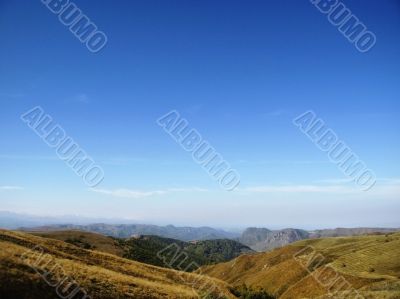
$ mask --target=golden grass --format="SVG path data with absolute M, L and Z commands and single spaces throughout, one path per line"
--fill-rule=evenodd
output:
M 44 238 L 24 233 L 0 230 L 0 298 L 8 298 L 4 294 L 13 294 L 15 298 L 37 298 L 44 299 L 57 297 L 54 289 L 46 285 L 40 275 L 30 268 L 22 258 L 28 250 L 38 245 L 50 256 L 54 263 L 60 265 L 66 275 L 74 279 L 93 298 L 198 298 L 209 290 L 209 286 L 215 286 L 214 297 L 220 295 L 221 298 L 235 298 L 229 291 L 226 283 L 209 277 L 152 266 L 121 258 L 114 255 L 92 250 L 86 250 L 57 240 Z M 49 265 L 40 263 L 37 267 L 41 271 L 50 269 Z M 61 270 L 56 270 L 55 276 L 62 277 Z
M 200 268 L 201 272 L 225 281 L 235 286 L 246 285 L 252 287 L 261 287 L 278 298 L 329 298 L 328 293 L 329 282 L 333 282 L 330 287 L 335 288 L 334 280 L 339 278 L 344 281 L 366 298 L 400 298 L 400 233 L 394 234 L 303 240 L 270 252 L 241 256 L 229 262 Z M 296 252 L 307 249 L 303 254 L 297 257 Z M 339 296 L 341 291 L 333 292 L 334 296 Z
M 124 253 L 124 251 L 116 242 L 113 238 L 105 236 L 100 234 L 89 232 L 80 231 L 74 230 L 66 230 L 64 231 L 40 231 L 28 232 L 31 234 L 42 237 L 47 238 L 55 239 L 63 241 L 67 241 L 73 239 L 82 241 L 89 244 L 93 246 L 95 250 L 112 254 L 122 257 Z

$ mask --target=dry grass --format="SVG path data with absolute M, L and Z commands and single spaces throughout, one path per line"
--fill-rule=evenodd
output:
M 39 232 L 41 231 L 27 232 L 37 236 L 65 241 L 70 242 L 70 240 L 78 240 L 83 243 L 89 244 L 94 247 L 95 250 L 108 253 L 122 257 L 124 253 L 124 251 L 113 238 L 102 235 L 96 233 L 72 230 L 68 230 L 64 231 L 47 231 Z
M 279 298 L 329 298 L 327 289 L 320 283 L 332 281 L 332 277 L 341 277 L 366 298 L 400 298 L 400 233 L 384 235 L 375 235 L 352 237 L 303 240 L 270 252 L 251 255 L 243 255 L 230 262 L 200 268 L 201 272 L 225 281 L 235 286 L 245 284 L 252 287 L 262 287 L 268 292 Z M 294 255 L 302 249 L 311 248 L 307 246 L 312 246 L 316 251 L 308 250 L 295 259 Z M 317 254 L 321 254 L 319 259 L 314 258 L 314 262 L 310 262 Z M 308 271 L 304 266 L 310 261 Z M 334 295 L 339 296 L 340 292 Z
M 92 298 L 199 298 L 202 294 L 207 293 L 209 286 L 217 286 L 212 296 L 224 298 L 235 298 L 229 291 L 227 286 L 224 282 L 207 277 L 148 265 L 121 258 L 114 255 L 96 251 L 83 249 L 57 240 L 44 238 L 24 233 L 0 230 L 0 298 L 17 298 L 44 299 L 57 297 L 54 288 L 48 286 L 40 276 L 32 269 L 27 264 L 21 257 L 30 249 L 37 245 L 50 255 L 52 260 L 64 270 L 66 275 L 76 280 L 81 287 L 86 290 Z M 49 269 L 50 265 L 39 263 L 38 267 L 41 271 Z M 54 271 L 55 276 L 62 277 L 60 271 Z

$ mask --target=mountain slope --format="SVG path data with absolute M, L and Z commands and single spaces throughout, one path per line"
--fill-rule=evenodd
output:
M 93 249 L 113 254 L 122 257 L 145 263 L 158 266 L 165 267 L 164 261 L 156 255 L 169 246 L 176 246 L 189 257 L 181 266 L 177 262 L 170 266 L 177 269 L 185 269 L 187 265 L 193 262 L 200 266 L 203 265 L 227 261 L 232 259 L 243 253 L 253 252 L 250 248 L 236 241 L 227 239 L 190 242 L 185 242 L 173 239 L 154 236 L 139 236 L 127 239 L 118 239 L 94 233 L 78 231 L 47 231 L 43 232 L 31 232 L 34 234 L 43 237 L 57 239 L 87 249 Z
M 56 293 L 57 285 L 63 285 L 57 289 L 65 295 L 69 285 L 63 279 L 67 277 L 75 281 L 80 287 L 79 296 L 73 298 L 83 298 L 85 291 L 92 298 L 198 298 L 210 292 L 210 298 L 224 297 L 229 298 L 235 298 L 230 292 L 224 282 L 207 277 L 143 264 L 105 253 L 85 249 L 57 240 L 39 237 L 24 233 L 0 230 L 0 298 L 39 299 L 52 299 L 57 297 Z M 54 286 L 50 286 L 45 282 L 43 276 L 47 278 Z
M 80 231 L 69 230 L 65 231 L 45 231 L 41 232 L 37 231 L 32 232 L 26 231 L 28 233 L 41 237 L 54 239 L 66 242 L 85 249 L 92 249 L 104 252 L 123 257 L 125 251 L 120 245 L 117 239 L 102 235 L 102 234 Z
M 400 233 L 393 234 L 335 238 L 313 239 L 305 240 L 268 252 L 249 255 L 243 255 L 231 261 L 211 266 L 205 266 L 201 268 L 202 273 L 224 280 L 234 286 L 246 285 L 255 288 L 263 288 L 270 294 L 282 299 L 297 298 L 339 298 L 343 293 L 344 287 L 340 290 L 338 286 L 339 281 L 348 291 L 354 295 L 358 292 L 365 298 L 400 298 Z M 329 297 L 329 289 L 332 296 Z

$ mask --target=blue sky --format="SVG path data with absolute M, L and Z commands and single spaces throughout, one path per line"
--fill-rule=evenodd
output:
M 400 4 L 396 1 L 343 1 L 377 38 L 376 46 L 366 53 L 361 53 L 308 1 L 75 1 L 76 5 L 108 36 L 108 44 L 97 54 L 92 53 L 39 1 L 4 1 L 0 3 L 0 129 L 0 209 L 42 215 L 62 215 L 69 214 L 97 217 L 115 217 L 136 219 L 140 222 L 223 226 L 227 227 L 252 225 L 272 227 L 399 226 L 400 198 L 399 148 L 400 44 Z M 378 176 L 377 186 L 369 192 L 360 192 L 324 154 L 292 124 L 292 119 L 310 108 L 327 123 Z M 38 104 L 54 118 L 104 170 L 106 179 L 97 187 L 104 192 L 94 192 L 31 130 L 20 119 L 21 114 Z M 241 175 L 241 185 L 233 192 L 224 191 L 155 121 L 172 109 L 179 111 Z

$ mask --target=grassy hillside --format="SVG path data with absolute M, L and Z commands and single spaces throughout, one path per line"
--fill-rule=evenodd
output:
M 235 241 L 223 239 L 224 240 L 212 240 L 193 242 L 194 243 L 180 241 L 173 239 L 163 238 L 155 236 L 142 236 L 137 238 L 123 239 L 117 240 L 126 251 L 124 257 L 142 262 L 160 266 L 163 266 L 163 261 L 157 257 L 157 253 L 161 251 L 168 246 L 174 245 L 179 247 L 189 257 L 181 265 L 173 264 L 172 267 L 180 267 L 175 269 L 185 269 L 191 262 L 195 262 L 198 266 L 212 264 L 230 260 L 245 252 L 253 252 L 250 248 Z M 188 267 L 188 271 L 193 270 L 193 267 Z
M 86 291 L 93 298 L 198 298 L 206 294 L 211 290 L 209 298 L 235 298 L 229 290 L 226 284 L 218 280 L 203 276 L 144 264 L 101 252 L 81 248 L 65 242 L 24 233 L 0 230 L 0 298 L 37 299 L 51 299 L 56 298 L 56 285 L 66 277 L 73 278 L 81 288 L 80 292 Z M 48 270 L 47 278 L 54 283 L 53 287 L 48 285 L 43 278 Z M 39 249 L 31 250 L 37 246 L 44 253 L 39 261 Z M 81 294 L 73 298 L 84 298 Z
M 250 255 L 243 255 L 229 262 L 202 267 L 201 272 L 225 281 L 236 287 L 248 286 L 253 288 L 264 289 L 267 293 L 283 299 L 295 298 L 337 298 L 343 295 L 343 291 L 348 291 L 349 298 L 356 298 L 357 292 L 367 299 L 371 298 L 400 298 L 400 233 L 392 234 L 303 240 L 269 252 Z
M 28 232 L 41 237 L 56 239 L 63 241 L 85 249 L 93 249 L 104 252 L 116 255 L 121 257 L 124 255 L 124 251 L 119 244 L 117 240 L 100 234 L 81 231 L 68 230 L 66 231 L 54 231 L 32 232 Z
M 86 249 L 93 249 L 113 254 L 122 257 L 145 263 L 158 266 L 166 266 L 162 259 L 160 259 L 156 254 L 168 246 L 175 244 L 189 256 L 183 264 L 173 263 L 171 267 L 180 270 L 185 269 L 192 261 L 200 266 L 210 264 L 227 261 L 232 259 L 245 252 L 253 252 L 250 248 L 236 241 L 224 239 L 220 240 L 212 240 L 192 242 L 185 242 L 173 239 L 154 236 L 143 236 L 126 239 L 118 239 L 88 232 L 74 231 L 47 231 L 43 232 L 33 232 L 33 234 L 48 238 L 52 238 L 64 241 Z M 189 267 L 188 270 L 193 270 L 193 267 Z

